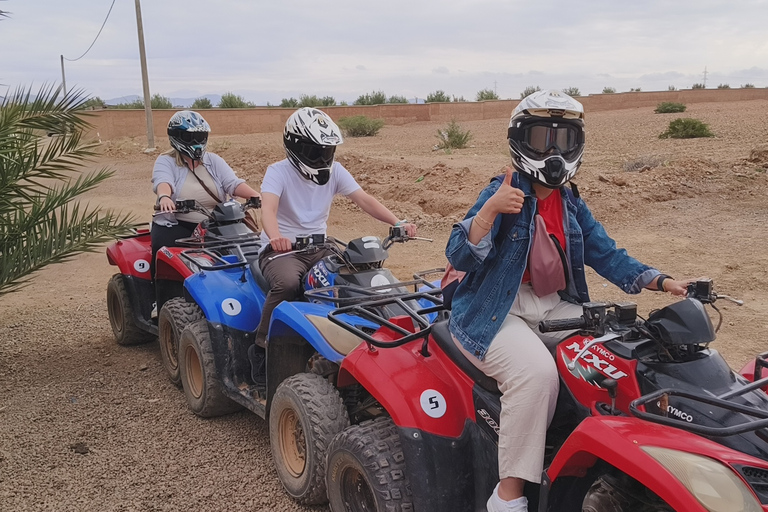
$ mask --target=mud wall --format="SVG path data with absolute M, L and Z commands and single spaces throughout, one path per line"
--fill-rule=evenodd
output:
M 460 121 L 507 118 L 519 100 L 499 100 L 497 101 L 418 104 L 401 104 L 370 106 L 339 106 L 322 108 L 334 119 L 357 115 L 383 119 L 389 125 L 400 125 L 422 121 L 446 122 L 453 119 Z M 583 104 L 586 112 L 628 109 L 643 107 L 655 107 L 658 103 L 666 101 L 688 104 L 704 102 L 716 102 L 762 100 L 768 99 L 768 88 L 749 88 L 745 89 L 715 89 L 645 92 L 633 92 L 591 95 L 578 98 Z M 259 107 L 246 109 L 212 109 L 200 111 L 212 127 L 213 135 L 228 135 L 277 132 L 282 130 L 285 122 L 294 109 Z M 146 137 L 146 123 L 144 110 L 94 110 L 91 119 L 94 129 L 92 135 L 104 140 L 126 137 Z M 167 122 L 176 110 L 153 110 L 154 136 L 165 138 Z

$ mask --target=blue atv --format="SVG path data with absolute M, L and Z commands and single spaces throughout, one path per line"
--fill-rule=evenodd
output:
M 426 294 L 438 294 L 440 290 L 420 276 L 412 281 L 400 282 L 383 265 L 392 243 L 410 241 L 403 227 L 393 227 L 385 240 L 370 236 L 354 239 L 347 244 L 323 235 L 298 237 L 291 254 L 329 249 L 331 253 L 312 267 L 303 278 L 305 300 L 283 302 L 275 308 L 269 325 L 266 364 L 266 386 L 262 387 L 253 373 L 248 351 L 253 345 L 269 286 L 258 265 L 258 247 L 234 245 L 226 247 L 188 249 L 179 256 L 198 271 L 184 281 L 185 299 L 199 307 L 205 317 L 187 324 L 180 337 L 178 350 L 181 381 L 189 407 L 199 416 L 210 417 L 226 414 L 244 407 L 269 421 L 272 454 L 278 474 L 288 493 L 300 503 L 315 504 L 327 501 L 325 483 L 325 449 L 337 433 L 350 425 L 350 409 L 361 406 L 353 389 L 342 395 L 336 388 L 336 377 L 342 359 L 361 342 L 360 338 L 328 320 L 328 313 L 338 306 L 403 293 L 411 286 L 424 288 Z M 374 331 L 380 326 L 361 316 L 347 316 L 345 320 L 363 330 Z M 387 317 L 402 315 L 409 304 L 393 304 L 376 313 Z

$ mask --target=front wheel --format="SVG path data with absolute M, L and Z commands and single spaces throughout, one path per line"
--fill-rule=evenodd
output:
M 107 287 L 107 302 L 108 314 L 113 333 L 117 343 L 123 346 L 128 346 L 146 343 L 153 340 L 154 336 L 143 330 L 137 325 L 132 305 L 124 283 L 124 278 L 122 274 L 114 274 L 110 280 Z
M 197 415 L 203 417 L 214 417 L 224 415 L 240 409 L 240 405 L 225 396 L 223 384 L 216 371 L 213 349 L 206 321 L 203 319 L 186 326 L 183 331 L 179 343 L 179 366 L 182 385 L 189 407 Z
M 179 297 L 169 300 L 163 305 L 158 318 L 159 343 L 162 363 L 171 382 L 177 387 L 181 387 L 181 380 L 178 357 L 179 343 L 180 336 L 186 326 L 204 318 L 202 311 L 196 304 L 188 302 L 183 298 Z
M 338 434 L 329 447 L 326 478 L 327 489 L 330 507 L 333 512 L 403 512 L 413 510 L 410 485 L 406 475 L 404 457 L 397 428 L 389 417 L 380 417 L 351 427 Z
M 280 384 L 271 403 L 269 425 L 271 450 L 278 475 L 285 489 L 291 497 L 304 504 L 318 504 L 327 502 L 325 482 L 327 448 L 336 435 L 350 425 L 347 411 L 337 390 L 324 378 L 314 373 L 303 373 L 288 378 Z

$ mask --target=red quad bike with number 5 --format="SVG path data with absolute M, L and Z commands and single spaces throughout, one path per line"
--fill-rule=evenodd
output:
M 732 370 L 718 352 L 709 348 L 716 331 L 704 307 L 720 299 L 734 300 L 714 293 L 710 279 L 691 284 L 687 298 L 652 312 L 646 320 L 638 318 L 635 304 L 586 303 L 582 317 L 542 323 L 541 331 L 579 330 L 558 345 L 555 356 L 561 382 L 556 414 L 547 434 L 547 449 L 542 484 L 525 486 L 530 510 L 558 512 L 768 512 L 768 396 L 763 389 L 768 383 L 759 370 L 767 365 L 763 355 L 742 376 Z M 500 401 L 497 385 L 463 356 L 452 340 L 445 320 L 431 325 L 421 315 L 441 309 L 440 304 L 388 320 L 376 315 L 375 310 L 393 301 L 405 308 L 408 295 L 339 308 L 329 314 L 329 319 L 366 341 L 345 357 L 336 378 L 339 389 L 356 389 L 357 405 L 349 411 L 353 425 L 338 434 L 328 448 L 326 482 L 332 512 L 381 511 L 451 512 L 483 511 L 498 479 L 497 459 Z M 356 328 L 343 320 L 351 315 L 362 316 L 382 326 L 374 332 Z
M 176 211 L 180 213 L 195 211 L 205 214 L 209 218 L 200 223 L 190 238 L 177 240 L 178 247 L 162 247 L 156 255 L 156 281 L 153 286 L 150 272 L 151 250 L 150 230 L 140 228 L 133 235 L 121 238 L 107 248 L 106 252 L 109 263 L 118 267 L 119 272 L 113 275 L 107 286 L 107 304 L 110 323 L 117 343 L 126 346 L 149 342 L 159 335 L 163 364 L 172 382 L 178 386 L 180 382 L 177 354 L 178 340 L 186 324 L 204 317 L 196 305 L 184 299 L 184 280 L 198 270 L 193 260 L 178 257 L 180 253 L 192 247 L 216 250 L 220 246 L 231 247 L 234 242 L 251 257 L 255 259 L 261 245 L 259 235 L 250 229 L 243 221 L 249 209 L 261 207 L 260 198 L 253 198 L 243 204 L 233 200 L 217 204 L 211 211 L 193 200 L 176 200 Z M 202 264 L 213 264 L 209 257 Z

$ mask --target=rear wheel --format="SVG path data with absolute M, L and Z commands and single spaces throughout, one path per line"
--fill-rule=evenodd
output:
M 107 289 L 107 300 L 108 314 L 113 333 L 118 344 L 124 346 L 136 345 L 146 343 L 153 340 L 154 336 L 140 328 L 136 322 L 132 305 L 125 286 L 123 274 L 114 274 L 109 282 Z
M 397 429 L 389 417 L 380 417 L 351 427 L 338 434 L 329 447 L 326 477 L 327 489 L 330 507 L 333 512 L 401 512 L 413 510 L 410 485 L 406 475 L 404 458 Z
M 241 406 L 224 395 L 224 387 L 216 371 L 211 340 L 206 321 L 202 319 L 190 324 L 184 328 L 180 337 L 178 357 L 181 382 L 190 409 L 197 415 L 203 417 L 214 417 L 224 415 L 238 410 Z
M 327 502 L 325 481 L 327 448 L 336 435 L 350 425 L 347 411 L 337 390 L 324 378 L 316 374 L 305 373 L 292 376 L 282 382 L 276 391 L 271 403 L 269 421 L 271 450 L 279 478 L 289 495 L 303 504 L 317 504 Z
M 184 328 L 188 325 L 204 318 L 203 313 L 197 305 L 186 301 L 182 297 L 177 297 L 166 302 L 161 309 L 158 319 L 159 343 L 162 362 L 171 382 L 178 387 L 181 387 L 181 380 L 178 356 L 179 340 Z

